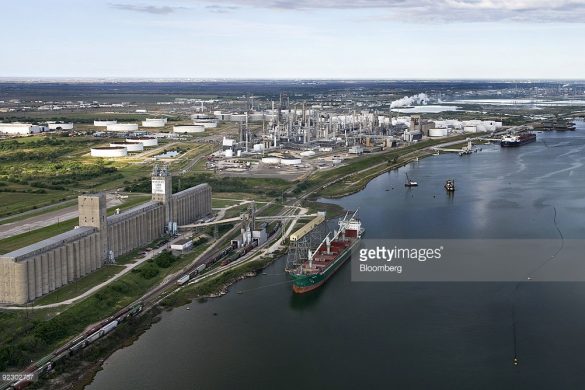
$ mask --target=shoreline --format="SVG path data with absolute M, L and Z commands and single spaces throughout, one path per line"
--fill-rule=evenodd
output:
M 418 156 L 414 156 L 410 157 L 403 161 L 394 163 L 388 162 L 388 166 L 381 169 L 373 174 L 366 176 L 366 181 L 362 183 L 351 186 L 347 191 L 339 193 L 334 194 L 329 196 L 325 196 L 317 194 L 315 201 L 318 201 L 318 199 L 338 199 L 355 194 L 365 189 L 365 188 L 370 182 L 383 174 L 402 167 L 419 159 L 429 157 L 434 155 L 428 151 Z
M 117 351 L 130 346 L 139 339 L 141 335 L 162 319 L 161 314 L 194 303 L 204 303 L 209 299 L 218 299 L 227 294 L 231 286 L 242 280 L 257 276 L 260 272 L 282 256 L 282 252 L 276 255 L 256 260 L 219 275 L 200 285 L 174 292 L 147 310 L 140 316 L 125 324 L 115 332 L 74 356 L 68 359 L 50 375 L 33 384 L 31 388 L 37 388 L 61 390 L 82 390 L 92 383 L 96 376 L 104 367 L 105 362 Z M 205 292 L 206 283 L 213 285 L 212 289 Z M 205 290 L 202 294 L 200 290 Z
M 228 293 L 230 287 L 240 281 L 257 275 L 285 253 L 278 253 L 268 258 L 255 260 L 216 276 L 198 285 L 189 286 L 185 289 L 176 291 L 165 297 L 149 309 L 134 322 L 125 325 L 131 328 L 123 335 L 114 333 L 66 362 L 56 373 L 57 377 L 51 376 L 43 379 L 32 387 L 37 388 L 60 389 L 80 390 L 84 389 L 93 382 L 97 373 L 103 369 L 103 365 L 112 354 L 119 350 L 132 345 L 145 332 L 153 325 L 161 320 L 160 314 L 164 311 L 170 311 L 192 303 L 205 303 L 207 299 L 220 298 Z M 386 165 L 362 178 L 359 183 L 354 184 L 346 191 L 329 196 L 320 195 L 320 191 L 311 195 L 307 200 L 318 203 L 320 199 L 337 199 L 354 194 L 364 189 L 369 182 L 383 174 L 402 167 L 420 158 L 428 157 L 434 155 L 426 148 L 416 152 L 402 161 L 387 161 Z M 65 372 L 66 367 L 71 371 Z

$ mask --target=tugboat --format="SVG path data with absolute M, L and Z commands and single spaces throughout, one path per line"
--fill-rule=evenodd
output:
M 444 186 L 446 190 L 446 191 L 451 192 L 455 191 L 455 180 L 453 179 L 448 179 L 445 184 Z
M 407 173 L 404 174 L 406 174 L 406 178 L 405 187 L 413 187 L 418 186 L 418 183 L 415 181 L 411 180 Z

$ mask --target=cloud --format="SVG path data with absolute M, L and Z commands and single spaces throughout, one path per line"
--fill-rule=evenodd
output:
M 381 14 L 375 18 L 380 19 L 407 22 L 438 22 L 442 23 L 457 22 L 491 22 L 498 21 L 533 22 L 585 23 L 585 0 L 214 0 L 214 7 L 223 7 L 217 3 L 233 7 L 250 7 L 285 10 L 307 10 L 330 9 L 350 10 L 361 9 L 379 9 Z M 205 0 L 190 0 L 194 2 L 209 3 Z
M 119 3 L 110 3 L 110 7 L 120 10 L 130 11 L 160 15 L 164 15 L 173 13 L 178 10 L 185 7 L 164 6 L 144 5 L 123 4 Z
M 227 13 L 239 9 L 239 7 L 235 6 L 227 6 L 219 5 L 213 4 L 215 5 L 209 5 L 205 7 L 205 8 L 211 12 L 216 13 Z

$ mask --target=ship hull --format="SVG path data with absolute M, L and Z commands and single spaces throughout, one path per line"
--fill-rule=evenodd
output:
M 289 273 L 289 276 L 292 278 L 293 282 L 292 288 L 293 292 L 300 294 L 306 293 L 314 290 L 322 286 L 351 256 L 351 252 L 353 248 L 360 240 L 356 239 L 329 267 L 322 272 L 313 274 L 300 274 Z
M 519 141 L 501 141 L 501 146 L 504 147 L 515 147 L 520 146 L 537 141 L 535 136 Z

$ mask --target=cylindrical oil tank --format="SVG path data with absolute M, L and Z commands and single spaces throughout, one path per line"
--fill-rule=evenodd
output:
M 245 122 L 246 120 L 246 115 L 244 114 L 231 114 L 229 120 L 233 122 Z
M 99 127 L 106 127 L 106 126 L 115 124 L 118 122 L 115 120 L 94 120 L 94 126 Z
M 300 165 L 302 162 L 303 161 L 299 158 L 284 158 L 280 160 L 281 165 Z
M 48 126 L 50 130 L 72 130 L 74 126 L 73 123 L 48 123 Z
M 310 150 L 306 151 L 304 151 L 300 153 L 300 156 L 304 157 L 308 157 L 316 155 L 315 154 L 315 152 Z
M 231 149 L 226 149 L 224 152 L 224 156 L 228 158 L 234 157 L 233 156 L 233 150 Z
M 140 152 L 144 150 L 144 147 L 142 143 L 133 143 L 123 142 L 120 142 L 116 143 L 110 143 L 110 147 L 124 147 L 126 148 L 128 152 Z
M 157 138 L 143 137 L 141 138 L 130 138 L 126 139 L 126 142 L 131 143 L 140 143 L 145 147 L 153 147 L 158 145 L 158 140 Z
M 466 133 L 475 133 L 477 131 L 477 127 L 475 126 L 465 126 L 463 130 Z
M 195 120 L 197 121 L 193 121 L 193 125 L 198 126 L 202 126 L 205 128 L 216 128 L 217 126 L 217 121 L 213 120 Z
M 128 152 L 127 148 L 122 146 L 114 147 L 97 147 L 91 148 L 91 156 L 94 157 L 114 158 L 117 157 L 126 157 Z
M 173 132 L 176 133 L 201 133 L 205 131 L 205 130 L 204 126 L 200 125 L 181 125 L 179 126 L 173 126 Z
M 265 157 L 261 159 L 261 162 L 265 164 L 274 165 L 280 164 L 281 160 L 280 158 L 276 157 Z
M 448 130 L 445 128 L 432 128 L 434 129 L 429 129 L 429 137 L 440 137 L 447 136 L 447 134 Z
M 165 126 L 167 122 L 167 118 L 147 118 L 146 120 L 142 121 L 142 127 L 158 128 L 163 127 Z
M 138 129 L 138 124 L 134 123 L 115 123 L 117 124 L 113 124 L 107 125 L 107 131 L 117 131 L 122 132 L 133 131 L 137 131 Z
M 251 113 L 250 115 L 249 113 L 248 120 L 250 121 L 259 122 L 257 121 L 262 121 L 264 118 L 264 114 L 262 113 Z

